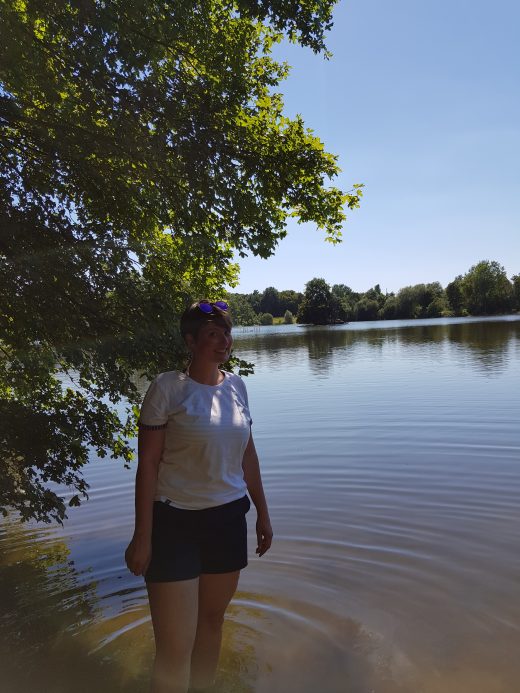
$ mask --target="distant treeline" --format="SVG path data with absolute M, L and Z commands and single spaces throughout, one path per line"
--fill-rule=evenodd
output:
M 520 310 L 520 273 L 508 279 L 504 267 L 497 262 L 485 260 L 471 267 L 466 274 L 458 276 L 444 288 L 437 282 L 403 287 L 396 293 L 382 293 L 379 283 L 364 293 L 355 292 L 345 284 L 329 285 L 323 278 L 314 278 L 307 283 L 304 293 L 288 290 L 279 291 L 273 287 L 268 287 L 262 293 L 256 290 L 249 294 L 229 293 L 228 299 L 235 324 L 244 326 L 262 324 L 272 324 L 281 320 L 286 323 L 332 324 L 337 322 L 462 316 L 499 314 Z

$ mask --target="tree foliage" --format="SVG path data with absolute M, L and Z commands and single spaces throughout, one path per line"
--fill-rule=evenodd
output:
M 278 290 L 273 287 L 268 287 L 263 292 L 259 307 L 261 313 L 270 313 L 275 317 L 279 317 L 282 315 L 280 299 Z
M 258 323 L 257 316 L 249 302 L 246 294 L 232 293 L 226 294 L 226 300 L 229 305 L 231 317 L 234 324 L 241 326 L 251 326 Z
M 520 274 L 512 275 L 511 279 L 513 286 L 513 306 L 516 310 L 520 310 Z
M 274 296 L 281 310 L 299 313 L 299 321 L 323 324 L 339 321 L 361 321 L 383 319 L 397 319 L 449 317 L 456 315 L 475 315 L 520 309 L 520 275 L 515 275 L 508 279 L 503 268 L 495 261 L 481 261 L 464 275 L 459 275 L 443 289 L 439 282 L 423 283 L 404 287 L 396 293 L 383 293 L 379 284 L 362 293 L 355 292 L 345 284 L 336 284 L 331 287 L 322 279 L 313 279 L 309 284 L 305 296 L 290 290 L 277 291 L 274 287 L 269 287 L 262 293 L 256 290 L 246 298 L 257 315 L 258 323 L 262 301 L 270 301 L 271 307 Z M 289 300 L 297 306 L 295 311 L 288 307 Z
M 259 319 L 261 325 L 266 326 L 273 325 L 274 321 L 273 314 L 267 312 L 265 313 L 260 314 Z
M 297 313 L 299 305 L 303 298 L 303 294 L 299 292 L 292 290 L 282 290 L 279 294 L 279 298 L 282 310 L 291 312 L 294 316 Z
M 344 284 L 334 284 L 331 289 L 332 294 L 338 299 L 341 307 L 341 310 L 345 320 L 351 320 L 355 319 L 356 315 L 355 307 L 356 303 L 360 299 L 361 295 L 353 291 L 351 288 Z
M 463 275 L 458 275 L 455 279 L 446 286 L 446 296 L 450 307 L 454 315 L 462 315 L 465 309 L 464 304 L 464 298 L 462 289 Z
M 395 306 L 395 317 L 400 318 L 415 318 L 438 317 L 442 314 L 443 306 L 447 309 L 443 288 L 439 282 L 434 282 L 426 284 L 418 284 L 400 289 L 396 297 Z
M 332 293 L 330 287 L 324 279 L 320 278 L 315 278 L 307 282 L 303 299 L 300 305 L 297 317 L 297 322 L 301 323 L 320 324 L 331 324 L 339 320 L 343 320 L 343 315 L 339 299 Z
M 276 317 L 283 317 L 288 311 L 294 316 L 297 312 L 304 295 L 293 290 L 287 290 L 279 291 L 273 287 L 268 287 L 262 292 L 256 290 L 249 294 L 229 293 L 227 294 L 231 307 L 233 320 L 235 324 L 244 326 L 257 324 L 261 324 L 260 318 L 263 313 L 269 313 Z
M 468 311 L 473 314 L 494 314 L 510 310 L 513 303 L 513 287 L 507 276 L 504 267 L 495 261 L 481 261 L 475 265 L 467 272 L 462 281 L 462 291 Z
M 298 117 L 285 117 L 282 97 L 276 90 L 289 68 L 273 59 L 271 49 L 283 34 L 320 52 L 335 0 L 261 2 L 250 0 L 171 3 L 157 0 L 98 2 L 94 0 L 10 0 L 0 4 L 0 20 L 3 30 L 0 45 L 0 349 L 0 413 L 3 425 L 0 438 L 4 468 L 0 488 L 0 508 L 16 507 L 24 518 L 62 520 L 66 501 L 49 486 L 52 482 L 70 487 L 71 504 L 78 504 L 87 489 L 80 470 L 90 451 L 129 461 L 138 395 L 134 374 L 149 376 L 180 364 L 184 351 L 175 326 L 178 315 L 193 296 L 221 297 L 223 286 L 236 282 L 233 251 L 269 256 L 285 233 L 288 218 L 315 223 L 333 243 L 339 241 L 346 208 L 359 205 L 359 186 L 350 195 L 324 183 L 338 174 L 337 161 Z M 126 415 L 117 414 L 122 400 L 129 402 Z
M 369 297 L 365 296 L 356 303 L 354 310 L 355 319 L 358 321 L 368 321 L 377 320 L 379 316 L 379 311 L 380 309 L 378 301 Z

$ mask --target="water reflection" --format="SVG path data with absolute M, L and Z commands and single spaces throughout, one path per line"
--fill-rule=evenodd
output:
M 236 336 L 236 353 L 247 353 L 247 357 L 260 364 L 268 357 L 271 365 L 275 366 L 290 353 L 297 362 L 306 356 L 314 375 L 326 375 L 334 363 L 334 354 L 339 351 L 344 352 L 349 349 L 366 347 L 380 352 L 385 346 L 416 347 L 426 345 L 449 349 L 450 355 L 456 355 L 454 350 L 459 351 L 459 359 L 468 359 L 485 375 L 501 373 L 520 343 L 520 319 L 513 318 L 508 320 L 459 321 L 455 320 L 439 321 L 430 320 L 406 322 L 396 321 L 382 321 L 371 323 L 354 323 L 344 326 L 293 327 L 277 333 L 273 330 L 252 334 L 238 330 Z
M 502 372 L 513 355 L 516 347 L 520 341 L 520 322 L 499 322 L 485 323 L 461 324 L 453 325 L 448 333 L 448 338 L 451 344 L 456 345 L 464 350 L 481 373 L 488 375 L 493 375 Z
M 89 579 L 88 574 L 81 574 L 75 569 L 66 543 L 38 529 L 20 525 L 17 520 L 9 519 L 4 522 L 0 536 L 1 553 L 0 566 L 0 591 L 3 615 L 0 624 L 2 690 L 11 693 L 41 692 L 68 693 L 72 690 L 108 692 L 119 691 L 133 693 L 143 689 L 144 680 L 131 680 L 123 663 L 107 657 L 102 652 L 92 653 L 92 630 L 102 619 L 102 612 L 96 590 L 96 582 Z M 132 658 L 139 654 L 133 651 Z

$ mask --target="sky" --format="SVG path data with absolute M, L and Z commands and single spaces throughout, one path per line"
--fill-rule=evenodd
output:
M 306 281 L 322 276 L 330 285 L 344 283 L 360 293 L 379 283 L 383 291 L 391 292 L 408 285 L 438 281 L 444 286 L 482 259 L 495 260 L 505 267 L 509 277 L 520 272 L 520 49 L 519 45 L 520 7 L 518 0 L 437 0 L 431 3 L 418 0 L 341 0 L 334 13 L 334 25 L 325 42 L 334 55 L 329 61 L 307 49 L 285 43 L 278 47 L 276 56 L 292 65 L 291 75 L 276 89 L 284 94 L 286 115 L 302 114 L 305 123 L 324 143 L 328 151 L 338 155 L 342 172 L 333 184 L 348 191 L 354 182 L 366 185 L 360 208 L 348 214 L 341 245 L 326 243 L 324 233 L 311 225 L 289 224 L 287 237 L 280 242 L 274 256 L 266 260 L 250 256 L 240 261 L 240 283 L 232 290 L 246 293 L 271 287 L 304 291 Z

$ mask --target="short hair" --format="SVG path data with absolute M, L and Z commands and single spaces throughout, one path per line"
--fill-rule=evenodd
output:
M 199 307 L 199 303 L 211 303 L 208 301 L 202 300 L 194 303 L 184 311 L 180 319 L 180 331 L 184 341 L 187 334 L 191 334 L 196 340 L 200 328 L 206 324 L 210 323 L 214 323 L 220 326 L 231 330 L 232 326 L 231 318 L 228 312 L 223 310 L 212 304 L 212 313 L 204 313 Z

